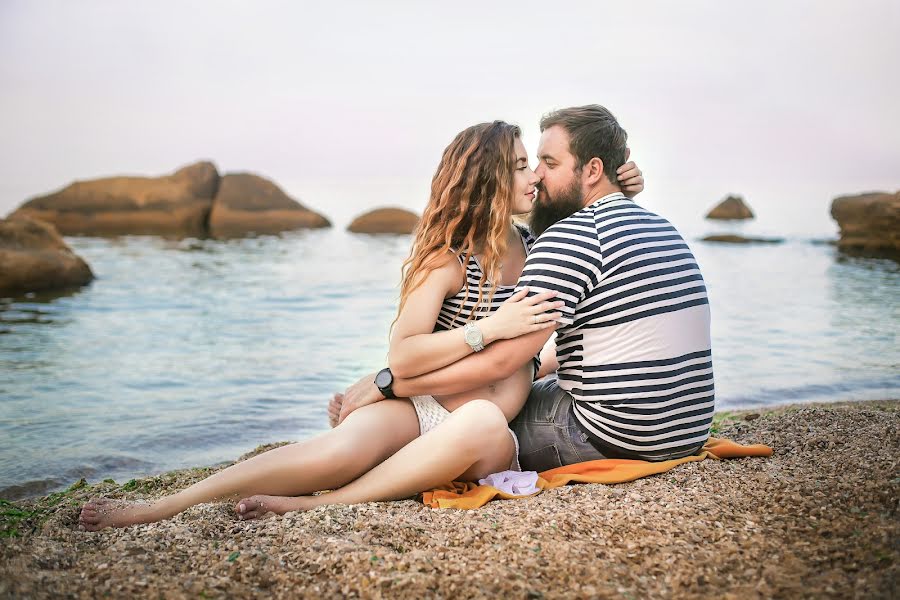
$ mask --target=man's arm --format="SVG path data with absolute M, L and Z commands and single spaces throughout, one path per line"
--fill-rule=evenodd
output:
M 556 351 L 556 339 L 551 339 L 544 345 L 540 355 L 540 368 L 535 378 L 537 380 L 557 371 L 559 367 Z
M 494 342 L 484 350 L 469 356 L 450 365 L 417 377 L 405 379 L 395 378 L 392 388 L 397 397 L 407 397 L 427 394 L 436 395 L 446 395 L 467 391 L 508 377 L 538 354 L 553 332 L 553 327 L 511 339 Z
M 553 332 L 553 327 L 507 340 L 496 341 L 484 350 L 469 356 L 453 364 L 423 375 L 408 379 L 394 378 L 392 388 L 397 398 L 429 394 L 453 394 L 473 389 L 510 376 L 521 366 L 534 357 Z M 384 397 L 374 383 L 375 372 L 362 378 L 344 392 L 341 398 L 340 408 L 334 407 L 333 426 L 341 422 L 357 408 L 381 401 Z

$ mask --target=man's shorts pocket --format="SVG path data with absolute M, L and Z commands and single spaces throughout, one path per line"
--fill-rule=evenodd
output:
M 539 449 L 522 454 L 519 457 L 520 464 L 523 470 L 528 471 L 535 471 L 539 472 L 555 468 L 561 467 L 562 463 L 559 451 L 556 445 L 549 445 Z

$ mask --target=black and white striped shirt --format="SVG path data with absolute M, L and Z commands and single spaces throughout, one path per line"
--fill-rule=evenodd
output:
M 637 205 L 619 192 L 604 197 L 554 225 L 538 238 L 527 260 L 519 285 L 530 287 L 532 294 L 547 289 L 557 290 L 565 305 L 556 343 L 559 385 L 574 397 L 573 409 L 579 425 L 598 447 L 614 449 L 618 455 L 652 460 L 687 452 L 703 443 L 708 437 L 714 409 L 714 393 L 708 295 L 696 260 L 682 237 L 667 220 Z

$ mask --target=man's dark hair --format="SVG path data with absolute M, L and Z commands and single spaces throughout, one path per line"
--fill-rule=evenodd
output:
M 627 141 L 627 134 L 610 111 L 601 105 L 590 105 L 560 109 L 547 114 L 541 119 L 540 126 L 541 132 L 553 126 L 561 126 L 566 130 L 570 138 L 570 151 L 576 159 L 576 168 L 580 169 L 595 156 L 603 162 L 604 173 L 612 183 L 617 183 L 617 169 L 626 161 Z

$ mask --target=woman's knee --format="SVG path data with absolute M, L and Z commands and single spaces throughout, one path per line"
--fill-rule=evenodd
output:
M 382 406 L 372 405 L 363 407 L 352 413 L 337 427 L 326 433 L 329 439 L 329 445 L 337 460 L 354 458 L 361 453 L 375 456 L 382 460 L 418 436 L 418 421 L 414 410 L 411 405 L 405 406 L 398 401 L 383 401 Z
M 485 441 L 507 435 L 508 425 L 506 418 L 502 410 L 494 403 L 487 400 L 478 399 L 468 402 L 460 407 L 453 413 L 461 430 L 465 432 L 466 439 L 477 441 Z

